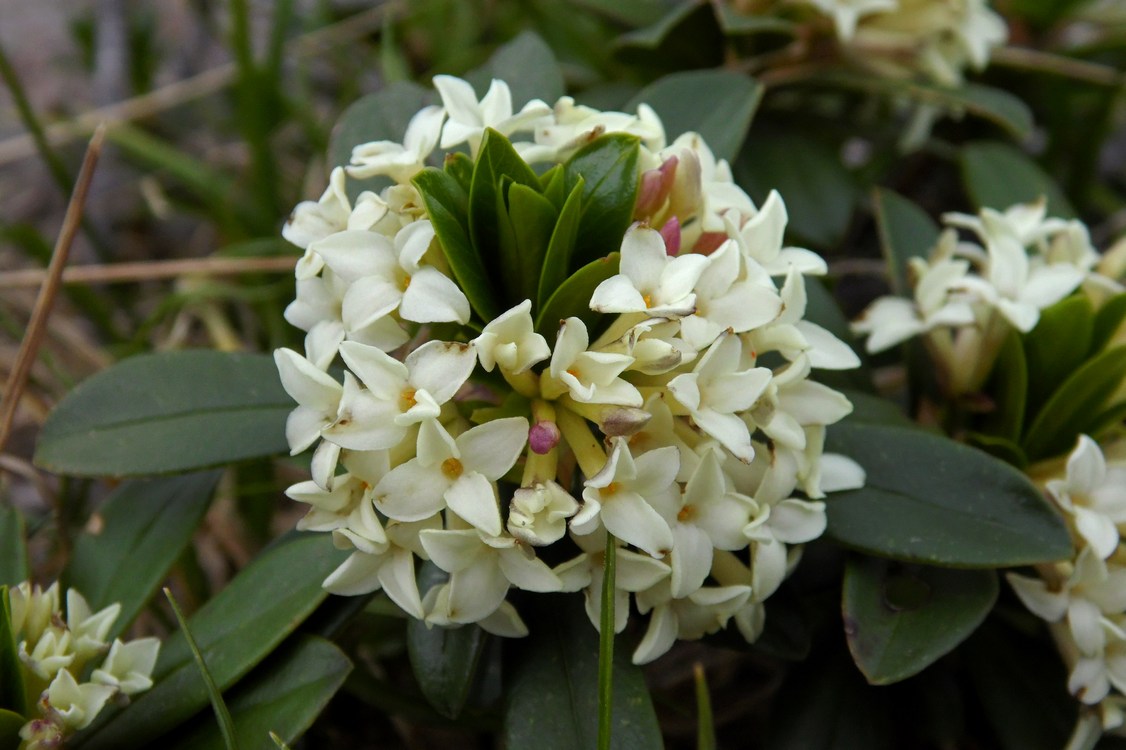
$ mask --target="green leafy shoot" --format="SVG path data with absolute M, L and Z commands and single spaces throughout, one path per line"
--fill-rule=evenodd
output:
M 173 610 L 174 614 L 206 686 L 227 750 L 239 750 L 235 736 L 233 723 L 221 692 L 214 681 L 203 656 L 183 614 L 175 598 L 170 589 L 164 587 L 163 591 Z

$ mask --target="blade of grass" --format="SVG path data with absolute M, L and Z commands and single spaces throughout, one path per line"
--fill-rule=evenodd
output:
M 166 587 L 163 591 L 172 608 L 190 650 L 206 686 L 227 750 L 238 750 L 237 742 L 234 733 L 233 721 L 221 694 L 208 668 L 181 610 L 170 589 Z
M 600 637 L 599 652 L 599 717 L 598 746 L 599 750 L 609 750 L 612 736 L 612 684 L 615 630 L 616 556 L 616 538 L 607 532 L 607 542 L 604 557 L 604 566 L 601 599 Z
M 58 291 L 71 246 L 79 227 L 85 202 L 104 140 L 105 130 L 99 129 L 95 133 L 88 146 L 48 269 L 48 276 L 40 291 L 12 370 L 5 386 L 3 408 L 0 412 L 0 453 L 2 453 L 10 434 L 18 404 L 46 330 L 46 324 Z
M 271 731 L 269 735 L 271 739 L 280 750 L 290 750 L 289 746 L 276 733 Z
M 698 726 L 697 735 L 697 750 L 716 750 L 716 743 L 714 719 L 706 677 L 702 664 L 696 663 L 693 668 L 694 676 Z

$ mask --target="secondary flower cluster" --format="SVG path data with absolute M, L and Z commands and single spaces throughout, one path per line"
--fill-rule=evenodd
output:
M 992 49 L 1004 43 L 1008 35 L 1005 20 L 989 8 L 986 0 L 798 0 L 830 19 L 842 54 L 853 64 L 881 75 L 897 78 L 919 76 L 945 86 L 957 86 L 962 83 L 964 71 L 968 68 L 979 71 L 987 66 Z M 795 3 L 763 2 L 759 0 L 733 0 L 735 7 L 751 13 L 776 12 L 792 7 Z
M 434 81 L 443 102 L 417 112 L 401 141 L 356 145 L 350 168 L 334 170 L 323 198 L 298 205 L 283 235 L 306 251 L 297 268 L 297 294 L 286 319 L 307 332 L 304 354 L 281 348 L 275 355 L 283 385 L 298 404 L 286 427 L 293 454 L 312 448 L 312 479 L 289 488 L 287 495 L 312 507 L 298 528 L 331 533 L 336 544 L 354 552 L 324 583 L 334 593 L 359 594 L 381 589 L 407 613 L 437 626 L 476 623 L 493 633 L 518 637 L 528 630 L 507 597 L 511 587 L 539 592 L 584 590 L 590 620 L 598 627 L 606 545 L 616 545 L 615 629 L 628 624 L 630 596 L 650 623 L 633 661 L 651 661 L 680 639 L 700 638 L 734 620 L 749 641 L 762 631 L 763 603 L 796 564 L 801 545 L 825 529 L 824 492 L 861 486 L 864 472 L 842 456 L 822 455 L 825 428 L 852 411 L 845 396 L 808 378 L 812 368 L 855 368 L 857 356 L 829 332 L 805 319 L 805 274 L 825 273 L 825 262 L 809 251 L 782 246 L 786 209 L 776 192 L 757 208 L 697 134 L 686 133 L 669 144 L 656 113 L 642 105 L 635 114 L 596 111 L 565 97 L 550 106 L 536 99 L 514 113 L 508 85 L 495 80 L 481 101 L 467 82 L 441 75 Z M 597 251 L 592 269 L 609 268 L 563 320 L 537 321 L 546 299 L 526 299 L 491 317 L 484 314 L 435 226 L 451 217 L 432 213 L 437 197 L 421 192 L 435 149 L 467 149 L 481 171 L 483 142 L 504 135 L 524 162 L 585 170 L 582 152 L 610 134 L 633 135 L 638 167 L 622 181 L 636 186 L 632 226 Z M 449 574 L 445 582 L 420 592 L 415 573 L 421 559 Z M 516 202 L 540 200 L 510 180 L 507 203 L 485 202 L 483 210 L 516 210 Z M 350 197 L 350 180 L 375 177 L 392 184 Z M 480 227 L 470 206 L 468 234 L 496 237 L 500 229 Z M 499 269 L 516 274 L 542 275 L 537 267 Z M 551 545 L 553 567 L 536 553 Z M 541 262 L 520 255 L 514 265 Z M 447 173 L 459 158 L 446 155 Z
M 1046 491 L 1069 521 L 1078 551 L 1073 561 L 1038 566 L 1039 579 L 1008 573 L 1008 581 L 1030 611 L 1052 624 L 1052 633 L 1070 669 L 1068 687 L 1083 703 L 1100 708 L 1101 729 L 1126 731 L 1126 567 L 1120 530 L 1126 523 L 1126 442 L 1119 440 L 1103 447 L 1084 434 L 1067 460 L 1066 471 L 1045 481 Z
M 8 590 L 12 624 L 27 701 L 33 703 L 40 716 L 27 722 L 20 731 L 20 750 L 36 750 L 59 747 L 66 737 L 90 724 L 109 701 L 116 697 L 124 698 L 149 689 L 160 644 L 157 638 L 143 638 L 125 642 L 115 638 L 111 645 L 106 639 L 122 607 L 116 603 L 94 613 L 82 595 L 74 589 L 67 589 L 65 615 L 60 606 L 60 591 L 57 582 L 45 590 L 28 582 Z M 87 681 L 79 682 L 88 673 Z
M 976 391 L 989 373 L 1002 340 L 1012 327 L 1025 334 L 1035 327 L 1042 311 L 1081 287 L 1096 300 L 1123 291 L 1122 285 L 1097 270 L 1101 258 L 1091 243 L 1086 226 L 1081 221 L 1046 217 L 1046 203 L 1042 201 L 1015 205 L 1002 212 L 985 207 L 978 216 L 950 213 L 943 217 L 948 226 L 927 259 L 911 258 L 909 268 L 914 284 L 914 300 L 889 295 L 875 300 L 853 327 L 857 333 L 868 334 L 867 351 L 880 352 L 917 335 L 923 335 L 952 396 Z M 969 230 L 979 242 L 960 240 L 956 229 Z

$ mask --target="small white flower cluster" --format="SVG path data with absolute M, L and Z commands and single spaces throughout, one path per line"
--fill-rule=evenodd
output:
M 293 454 L 313 448 L 312 479 L 289 488 L 287 495 L 312 507 L 298 528 L 331 533 L 337 546 L 355 551 L 324 583 L 332 593 L 361 594 L 381 589 L 409 615 L 439 626 L 476 623 L 492 633 L 519 637 L 528 631 L 507 597 L 510 587 L 539 592 L 584 590 L 590 620 L 598 627 L 606 544 L 617 544 L 615 629 L 626 627 L 631 593 L 650 626 L 632 658 L 640 664 L 655 659 L 679 639 L 699 638 L 735 620 L 749 641 L 761 633 L 764 601 L 797 563 L 801 545 L 825 529 L 824 492 L 861 486 L 864 471 L 842 456 L 822 456 L 825 429 L 853 408 L 844 395 L 808 379 L 811 369 L 857 367 L 857 355 L 825 329 L 805 320 L 805 273 L 825 273 L 825 262 L 807 250 L 782 247 L 787 212 L 775 193 L 758 209 L 698 136 L 689 132 L 667 145 L 660 119 L 645 105 L 634 115 L 593 110 L 564 97 L 552 106 L 534 100 L 514 114 L 508 85 L 495 80 L 481 102 L 465 81 L 441 75 L 434 79 L 444 105 L 425 108 L 412 119 L 402 143 L 380 142 L 356 146 L 351 167 L 336 170 L 321 201 L 300 204 L 283 234 L 305 250 L 287 320 L 308 332 L 304 355 L 282 348 L 275 355 L 284 388 L 299 404 L 286 425 Z M 530 132 L 532 140 L 512 143 L 529 162 L 560 162 L 604 133 L 623 132 L 640 136 L 640 184 L 634 224 L 620 241 L 620 272 L 596 287 L 588 305 L 608 323 L 597 339 L 578 316 L 561 321 L 553 345 L 535 330 L 530 299 L 489 320 L 471 323 L 470 302 L 454 280 L 412 178 L 436 150 L 466 145 L 475 157 L 486 127 L 507 135 Z M 390 177 L 392 186 L 348 200 L 347 177 Z M 447 582 L 419 592 L 415 559 L 428 560 L 448 574 Z M 571 542 L 578 556 L 550 568 L 535 548 Z M 338 354 L 344 365 L 342 382 L 328 370 Z M 447 342 L 429 338 L 435 330 L 454 331 Z
M 59 747 L 66 737 L 90 724 L 110 699 L 129 697 L 152 687 L 151 676 L 160 646 L 159 640 L 151 637 L 124 642 L 116 638 L 110 645 L 105 639 L 122 608 L 116 603 L 94 613 L 80 593 L 72 588 L 66 591 L 66 615 L 60 610 L 60 591 L 57 582 L 44 590 L 28 581 L 8 590 L 13 629 L 26 695 L 35 701 L 40 717 L 31 720 L 20 729 L 21 750 L 42 750 Z M 91 667 L 87 682 L 78 682 Z
M 1126 733 L 1126 552 L 1122 545 L 1121 530 L 1126 528 L 1126 442 L 1118 441 L 1103 448 L 1084 434 L 1067 460 L 1065 477 L 1054 477 L 1046 482 L 1047 493 L 1067 518 L 1078 550 L 1076 557 L 1067 562 L 1038 566 L 1039 579 L 1008 573 L 1008 581 L 1028 609 L 1051 624 L 1053 635 L 1071 670 L 1067 686 L 1083 703 L 1100 708 L 1103 728 Z
M 1121 292 L 1122 285 L 1097 271 L 1100 257 L 1092 245 L 1086 226 L 1081 221 L 1046 217 L 1046 203 L 1042 200 L 1028 204 L 1019 204 L 1000 212 L 985 207 L 978 216 L 950 212 L 943 217 L 948 226 L 927 259 L 911 258 L 909 269 L 914 285 L 914 300 L 889 295 L 875 300 L 852 326 L 855 332 L 868 335 L 867 350 L 875 354 L 915 336 L 924 335 L 952 394 L 966 394 L 979 388 L 990 369 L 1002 339 L 1012 327 L 1025 334 L 1035 327 L 1042 311 L 1081 287 L 1095 298 Z M 970 230 L 980 243 L 960 240 L 956 229 Z
M 980 71 L 988 65 L 991 49 L 1005 43 L 1008 35 L 1005 20 L 988 7 L 986 0 L 800 0 L 831 17 L 843 52 L 858 65 L 890 77 L 907 77 L 919 74 L 944 86 L 957 86 L 962 83 L 964 70 L 968 67 Z

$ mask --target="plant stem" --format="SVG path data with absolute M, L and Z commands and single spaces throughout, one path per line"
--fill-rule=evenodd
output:
M 612 736 L 612 684 L 615 628 L 616 558 L 616 538 L 607 532 L 606 549 L 604 555 L 604 567 L 601 596 L 600 640 L 599 657 L 599 721 L 598 744 L 599 750 L 609 750 Z

